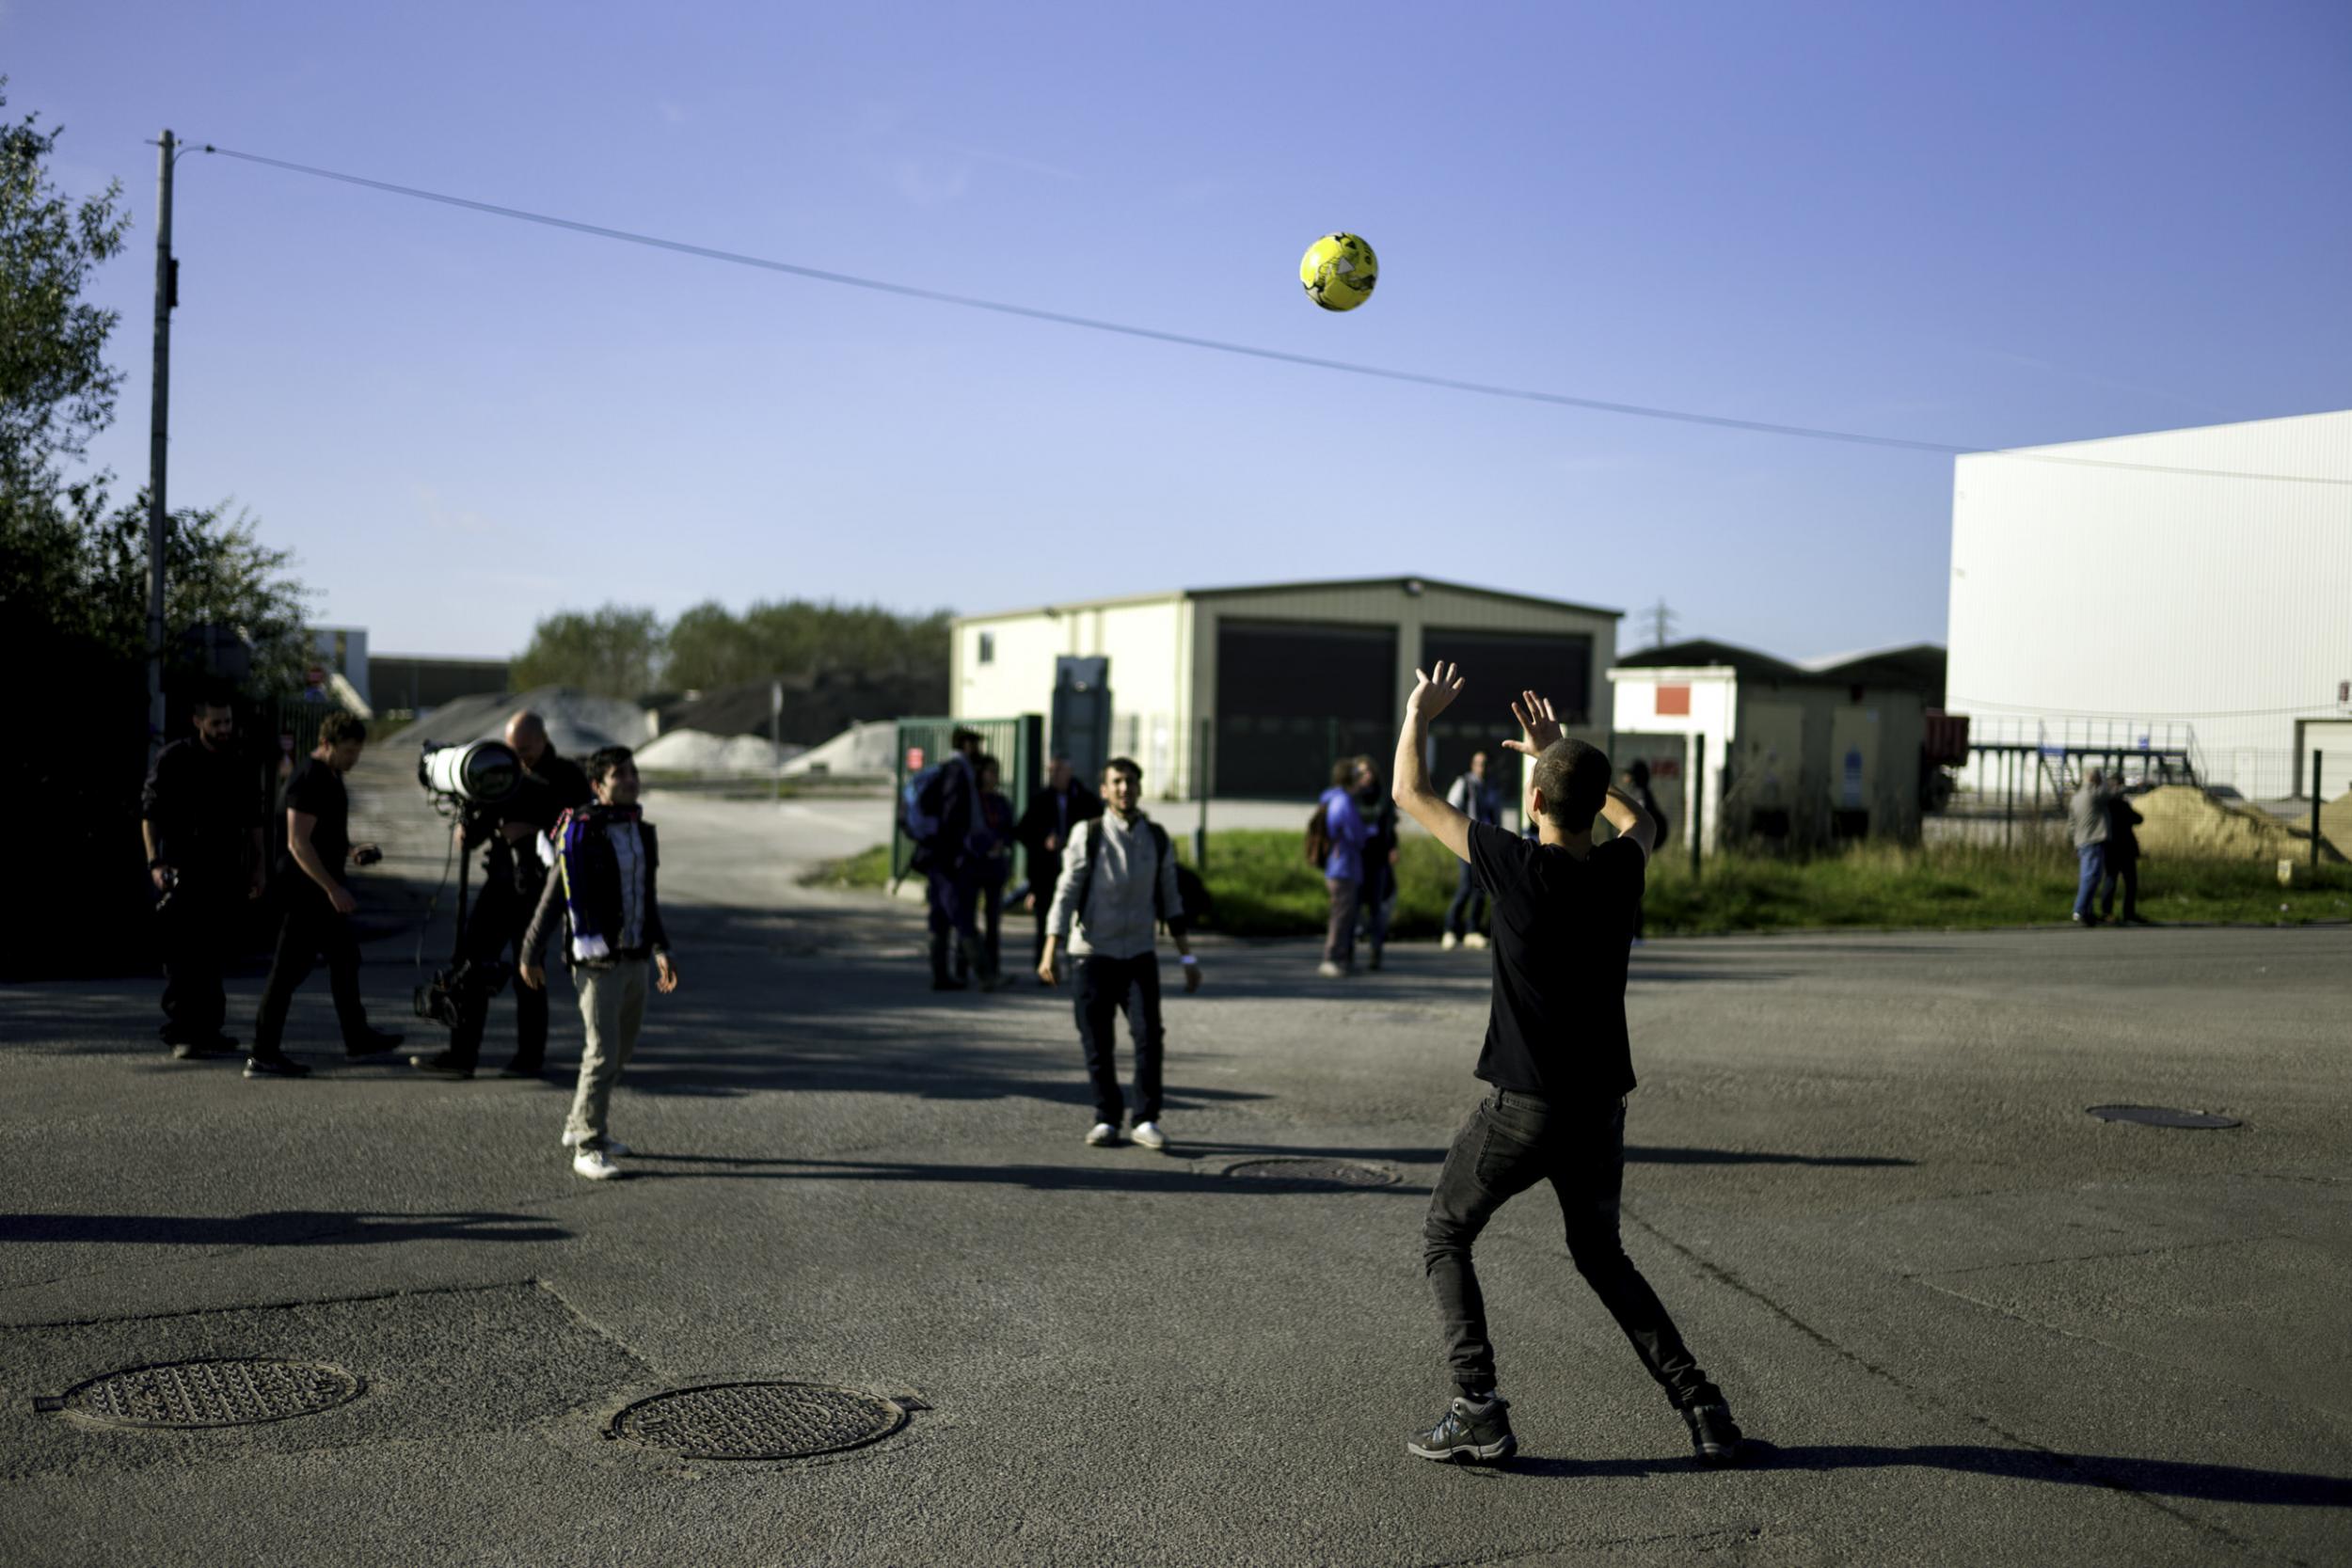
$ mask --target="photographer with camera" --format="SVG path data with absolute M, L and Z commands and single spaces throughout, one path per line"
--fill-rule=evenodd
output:
M 376 1057 L 401 1042 L 401 1034 L 378 1030 L 368 1024 L 358 988 L 359 955 L 348 921 L 358 905 L 343 881 L 345 864 L 370 865 L 381 857 L 374 845 L 353 846 L 349 840 L 348 798 L 342 780 L 364 750 L 367 726 L 356 716 L 339 709 L 323 721 L 316 746 L 290 778 L 284 794 L 285 847 L 277 869 L 284 898 L 283 923 L 257 1017 L 253 1048 L 245 1069 L 246 1078 L 303 1076 L 310 1067 L 284 1054 L 279 1045 L 292 998 L 317 957 L 324 954 L 347 1058 Z
M 503 976 L 506 952 L 512 946 L 519 962 L 524 936 L 546 884 L 548 872 L 536 847 L 567 810 L 587 804 L 595 798 L 584 771 L 555 750 L 541 716 L 526 709 L 512 716 L 504 730 L 504 742 L 523 767 L 519 786 L 496 806 L 465 812 L 455 831 L 461 853 L 486 840 L 483 893 L 459 938 L 456 957 L 468 979 L 460 992 L 449 1047 L 440 1053 L 409 1058 L 416 1069 L 437 1076 L 469 1080 L 474 1075 L 490 1004 Z M 501 1076 L 536 1078 L 544 1069 L 549 1008 L 543 990 L 516 988 L 516 1051 Z
M 222 1031 L 227 1013 L 223 979 L 229 942 L 239 925 L 240 905 L 262 892 L 263 834 L 258 773 L 237 751 L 232 700 L 226 688 L 207 686 L 188 705 L 195 734 L 163 747 L 143 789 L 141 826 L 151 883 L 157 896 L 158 933 L 167 982 L 162 998 L 162 1037 L 177 1059 L 194 1059 L 233 1052 L 238 1042 Z

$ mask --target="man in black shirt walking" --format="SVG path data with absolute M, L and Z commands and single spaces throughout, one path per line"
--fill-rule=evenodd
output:
M 329 969 L 330 988 L 348 1058 L 378 1056 L 400 1043 L 401 1034 L 375 1030 L 367 1022 L 358 988 L 359 957 L 348 920 L 358 905 L 343 882 L 345 863 L 370 864 L 379 858 L 375 847 L 350 844 L 344 775 L 358 760 L 366 740 L 365 723 L 356 716 L 340 710 L 325 719 L 316 747 L 293 774 L 285 790 L 285 840 L 278 869 L 285 901 L 283 923 L 261 1003 L 245 1077 L 300 1077 L 310 1069 L 283 1053 L 280 1043 L 292 996 L 322 953 Z
M 565 811 L 588 804 L 595 797 L 582 768 L 556 752 L 540 716 L 526 709 L 510 718 L 503 737 L 525 768 L 519 789 L 498 808 L 496 819 L 488 825 L 482 895 L 470 913 L 458 954 L 476 972 L 500 962 L 511 945 L 520 964 L 523 940 L 546 883 L 547 868 L 536 846 Z M 409 1058 L 414 1067 L 441 1077 L 470 1079 L 474 1074 L 493 992 L 477 983 L 464 988 L 458 1020 L 446 1051 Z M 517 1043 L 515 1057 L 501 1070 L 503 1077 L 536 1077 L 543 1071 L 550 1009 L 545 990 L 517 985 L 515 989 Z M 456 831 L 465 853 L 471 850 L 463 823 Z
M 1047 920 L 1063 864 L 1064 850 L 1074 841 L 1076 826 L 1101 816 L 1104 807 L 1098 792 L 1083 787 L 1075 778 L 1068 756 L 1057 754 L 1052 758 L 1047 782 L 1036 790 L 1017 828 L 1017 836 L 1026 850 L 1030 906 L 1035 915 L 1035 938 L 1031 961 L 1033 969 L 1042 957 L 1047 935 Z
M 162 1037 L 176 1058 L 190 1059 L 229 1053 L 238 1042 L 223 1032 L 226 1011 L 223 977 L 229 943 L 240 924 L 242 905 L 262 892 L 262 839 L 260 777 L 236 746 L 232 703 L 226 690 L 207 689 L 189 706 L 196 734 L 162 748 L 143 791 L 141 824 L 151 878 L 161 901 L 158 913 L 166 978 Z
M 1470 1250 L 1499 1207 L 1540 1180 L 1549 1180 L 1564 1214 L 1570 1256 L 1687 1424 L 1700 1464 L 1734 1463 L 1742 1438 L 1722 1393 L 1697 1366 L 1661 1304 L 1621 1248 L 1618 1221 L 1626 1098 L 1634 1085 L 1624 1005 L 1629 945 L 1657 825 L 1636 801 L 1609 786 L 1610 762 L 1597 748 L 1563 736 L 1549 704 L 1530 690 L 1513 707 L 1526 738 L 1507 745 L 1531 756 L 1525 810 L 1541 830 L 1534 843 L 1467 818 L 1430 788 L 1423 768 L 1429 722 L 1459 695 L 1465 684 L 1456 668 L 1441 663 L 1411 693 L 1395 760 L 1397 802 L 1475 870 L 1493 896 L 1494 975 L 1489 1024 L 1475 1073 L 1494 1087 L 1454 1138 L 1424 1220 L 1424 1267 L 1438 1299 L 1456 1395 L 1435 1426 L 1407 1441 L 1408 1452 L 1426 1459 L 1502 1460 L 1516 1450 Z M 1591 840 L 1594 816 L 1604 815 L 1621 836 L 1597 847 Z

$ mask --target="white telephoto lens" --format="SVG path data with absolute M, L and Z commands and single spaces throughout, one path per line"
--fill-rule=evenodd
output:
M 420 761 L 419 777 L 426 789 L 475 804 L 495 804 L 515 792 L 521 783 L 522 767 L 516 753 L 501 741 L 483 740 L 461 746 L 447 746 L 425 752 Z

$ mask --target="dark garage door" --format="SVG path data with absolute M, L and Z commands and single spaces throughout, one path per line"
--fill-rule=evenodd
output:
M 1467 768 L 1473 752 L 1488 751 L 1490 774 L 1503 788 L 1506 806 L 1514 806 L 1519 773 L 1514 757 L 1501 751 L 1500 742 L 1518 736 L 1507 704 L 1523 689 L 1532 689 L 1549 698 L 1563 723 L 1574 729 L 1592 724 L 1593 650 L 1590 636 L 1507 633 L 1431 627 L 1423 629 L 1421 669 L 1429 669 L 1431 660 L 1450 660 L 1463 667 L 1470 683 L 1462 699 L 1432 726 L 1438 752 L 1433 783 L 1442 792 Z
M 1355 627 L 1223 619 L 1217 632 L 1216 730 L 1213 769 L 1216 793 L 1235 798 L 1311 800 L 1327 785 L 1331 765 L 1340 756 L 1368 752 L 1379 760 L 1384 777 L 1392 752 L 1401 697 L 1396 689 L 1396 633 L 1393 627 Z

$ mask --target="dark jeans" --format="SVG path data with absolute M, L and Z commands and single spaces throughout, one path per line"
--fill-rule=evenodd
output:
M 361 1042 L 368 1027 L 358 986 L 359 955 L 347 918 L 335 912 L 325 893 L 298 869 L 284 879 L 285 910 L 272 965 L 261 1001 L 252 1047 L 255 1056 L 278 1054 L 293 994 L 309 974 L 314 959 L 323 955 L 328 967 L 332 998 L 346 1048 Z
M 1327 879 L 1329 911 L 1324 958 L 1345 967 L 1352 964 L 1362 882 L 1357 879 Z
M 1480 929 L 1486 918 L 1488 896 L 1470 864 L 1466 861 L 1458 866 L 1457 890 L 1448 909 L 1445 919 L 1445 929 L 1458 937 Z
M 1158 961 L 1155 952 L 1128 959 L 1086 956 L 1075 959 L 1074 1009 L 1094 1099 L 1096 1120 L 1118 1127 L 1124 1110 L 1114 1057 L 1117 1016 L 1125 1010 L 1135 1056 L 1134 1112 L 1136 1122 L 1158 1120 L 1162 1108 L 1163 1032 Z
M 519 961 L 521 943 L 544 882 L 517 885 L 510 874 L 492 874 L 469 914 L 469 922 L 458 950 L 459 956 L 476 966 L 503 960 L 511 946 Z M 522 985 L 510 974 L 507 980 L 516 1001 L 516 1063 L 525 1065 L 543 1063 L 549 1028 L 548 991 Z M 475 1063 L 485 1031 L 493 993 L 469 985 L 449 1047 L 452 1057 L 469 1064 Z
M 995 974 L 1000 967 L 1001 929 L 1006 879 L 1003 873 L 998 872 L 983 879 L 979 889 L 982 967 L 985 973 Z
M 2103 917 L 2114 914 L 2117 885 L 2120 880 L 2122 889 L 2123 917 L 2127 920 L 2136 918 L 2138 883 L 2136 853 L 2125 855 L 2109 852 L 2103 856 L 2103 870 L 2101 898 Z
M 1540 1180 L 1549 1180 L 1564 1215 L 1567 1248 L 1577 1269 L 1618 1323 L 1645 1367 L 1678 1408 L 1721 1398 L 1691 1355 L 1664 1307 L 1621 1248 L 1619 1230 L 1625 1111 L 1623 1101 L 1571 1107 L 1524 1093 L 1497 1089 L 1478 1106 L 1456 1135 L 1438 1180 L 1424 1224 L 1424 1270 L 1436 1291 L 1452 1374 L 1465 1393 L 1481 1393 L 1495 1386 L 1495 1354 L 1487 1337 L 1485 1306 L 1470 1258 L 1476 1237 L 1502 1204 Z
M 223 979 L 230 944 L 241 927 L 247 883 L 241 869 L 183 868 L 171 898 L 157 914 L 166 983 L 160 1003 L 166 1019 L 160 1032 L 166 1044 L 205 1042 L 221 1034 L 227 1018 Z
M 2076 847 L 2080 867 L 2077 896 L 2073 912 L 2078 919 L 2090 919 L 2093 914 L 2093 896 L 2105 872 L 2105 844 Z

